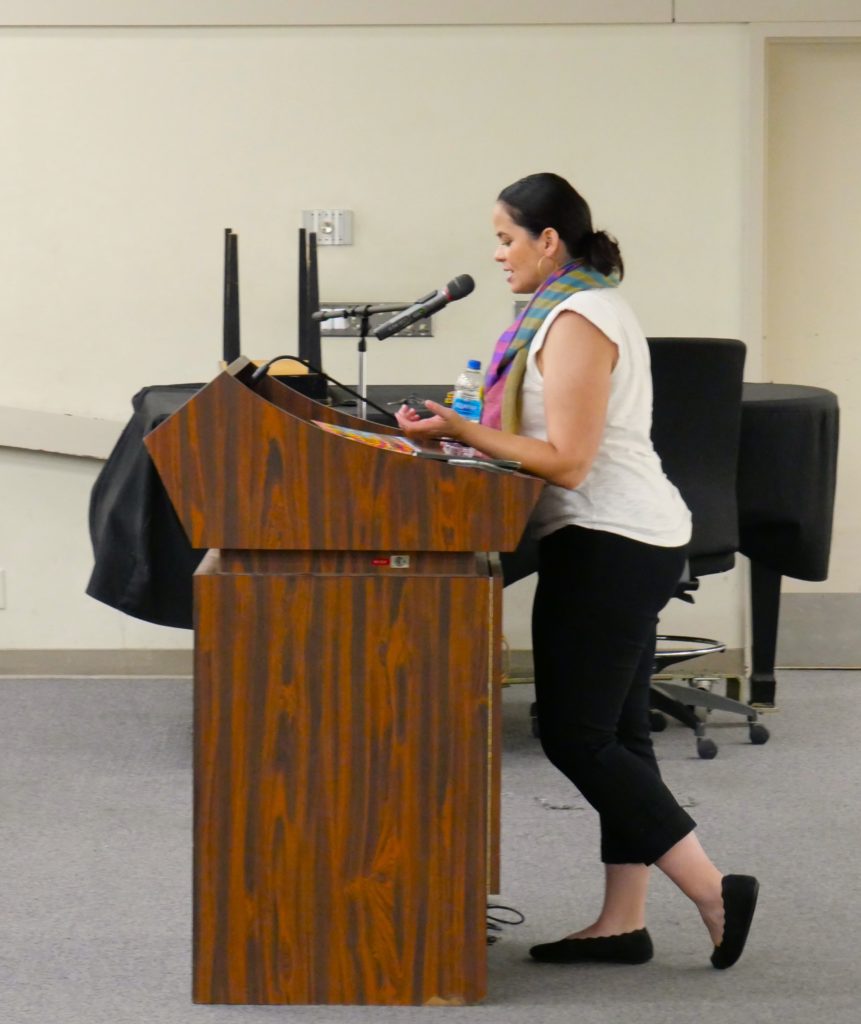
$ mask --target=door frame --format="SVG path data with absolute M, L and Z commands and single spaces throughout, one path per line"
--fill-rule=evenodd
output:
M 766 254 L 766 215 L 767 149 L 769 122 L 768 61 L 770 48 L 776 44 L 788 42 L 834 43 L 861 42 L 861 24 L 854 22 L 808 23 L 762 23 L 750 25 L 748 138 L 745 194 L 743 198 L 742 250 L 746 284 L 741 296 L 741 313 L 744 337 L 748 345 L 745 375 L 748 380 L 759 381 L 763 379 L 765 360 Z

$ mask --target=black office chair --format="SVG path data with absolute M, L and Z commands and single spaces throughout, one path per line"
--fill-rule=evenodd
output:
M 690 601 L 701 577 L 733 568 L 739 541 L 736 484 L 745 344 L 733 339 L 649 338 L 654 395 L 652 439 L 668 477 L 677 486 L 692 513 L 693 529 L 689 552 L 687 577 L 681 581 L 676 596 Z M 751 743 L 764 744 L 770 736 L 753 708 L 739 701 L 710 692 L 703 677 L 691 676 L 678 681 L 656 678 L 651 688 L 652 730 L 662 731 L 668 714 L 694 730 L 698 756 L 709 759 L 717 755 L 717 744 L 705 735 L 706 715 L 715 709 L 745 716 Z M 671 665 L 725 650 L 724 643 L 704 638 L 660 636 L 655 660 L 656 676 Z

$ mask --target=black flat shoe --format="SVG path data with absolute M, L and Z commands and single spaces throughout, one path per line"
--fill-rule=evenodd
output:
M 534 946 L 528 951 L 534 959 L 542 962 L 566 964 L 584 962 L 601 962 L 631 964 L 641 964 L 651 959 L 653 955 L 652 941 L 647 930 L 645 928 L 619 935 L 604 937 L 564 939 Z
M 718 969 L 726 969 L 736 963 L 743 951 L 749 932 L 757 901 L 759 883 L 755 877 L 743 875 L 725 875 L 722 880 L 722 894 L 725 917 L 723 934 L 721 943 L 715 946 L 711 959 L 712 965 Z

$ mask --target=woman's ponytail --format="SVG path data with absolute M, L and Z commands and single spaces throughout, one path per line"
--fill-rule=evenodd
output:
M 590 265 L 604 275 L 610 275 L 614 270 L 618 272 L 620 279 L 624 276 L 624 265 L 619 245 L 615 238 L 604 231 L 591 231 L 582 240 L 579 253 L 586 261 Z

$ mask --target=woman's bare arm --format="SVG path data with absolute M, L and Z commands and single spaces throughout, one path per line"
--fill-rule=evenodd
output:
M 468 421 L 444 406 L 431 402 L 426 405 L 436 415 L 423 421 L 413 410 L 403 407 L 397 414 L 398 422 L 407 435 L 415 439 L 451 437 L 492 457 L 518 460 L 525 470 L 563 487 L 575 488 L 585 479 L 597 453 L 605 423 L 612 371 L 617 355 L 617 348 L 598 328 L 577 313 L 565 311 L 554 320 L 539 356 L 539 367 L 544 378 L 545 409 L 548 439 L 544 441 L 498 430 Z

